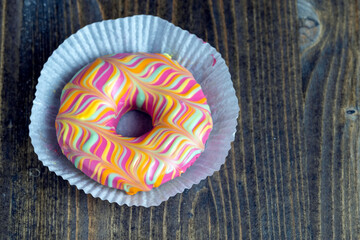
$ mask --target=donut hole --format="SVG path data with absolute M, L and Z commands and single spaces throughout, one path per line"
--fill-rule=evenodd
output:
M 116 130 L 117 134 L 119 134 L 125 137 L 138 137 L 152 130 L 153 129 L 152 120 L 151 116 L 148 114 L 144 112 L 137 110 L 132 110 L 123 115 L 120 119 L 117 125 Z

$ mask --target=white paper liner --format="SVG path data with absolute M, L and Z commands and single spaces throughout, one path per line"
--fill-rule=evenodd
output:
M 36 88 L 35 98 L 30 118 L 31 122 L 29 127 L 31 140 L 39 160 L 52 171 L 88 194 L 101 199 L 122 204 L 148 207 L 157 206 L 171 197 L 191 187 L 220 169 L 225 160 L 235 135 L 239 109 L 238 104 L 228 68 L 220 54 L 212 47 L 194 35 L 158 17 L 139 15 L 136 16 L 94 23 L 84 27 L 64 41 L 53 53 L 43 67 Z M 60 95 L 64 86 L 78 70 L 98 57 L 109 54 L 128 52 L 168 53 L 182 65 L 192 72 L 196 80 L 201 86 L 207 98 L 212 114 L 214 125 L 213 129 L 206 144 L 206 149 L 192 166 L 183 175 L 147 192 L 140 192 L 134 195 L 127 195 L 123 191 L 104 186 L 91 179 L 79 170 L 62 154 L 56 138 L 55 120 L 60 104 Z

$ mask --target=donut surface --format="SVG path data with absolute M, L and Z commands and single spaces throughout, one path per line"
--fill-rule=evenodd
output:
M 62 151 L 75 166 L 91 178 L 104 185 L 123 190 L 128 194 L 134 194 L 140 191 L 147 191 L 181 175 L 200 155 L 204 150 L 205 144 L 213 125 L 209 106 L 200 86 L 189 71 L 165 54 L 133 53 L 123 53 L 100 57 L 80 70 L 64 88 L 61 97 L 61 105 L 55 122 L 57 138 Z M 124 137 L 116 132 L 116 127 L 121 117 L 130 110 L 142 110 L 151 116 L 153 129 L 139 137 Z

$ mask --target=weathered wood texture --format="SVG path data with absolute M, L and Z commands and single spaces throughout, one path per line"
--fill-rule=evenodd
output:
M 309 198 L 310 202 L 309 215 L 310 224 L 309 229 L 313 237 L 321 237 L 325 239 L 360 239 L 359 229 L 360 225 L 359 217 L 360 157 L 359 152 L 360 148 L 359 141 L 359 92 L 360 88 L 359 61 L 359 6 L 357 1 L 318 1 L 311 1 L 309 6 L 313 9 L 318 18 L 312 26 L 318 26 L 319 33 L 310 46 L 302 51 L 301 57 L 302 69 L 302 87 L 305 101 L 304 112 L 304 131 L 306 139 L 307 174 L 309 181 Z
M 181 1 L 177 0 L 136 1 L 77 0 L 32 0 L 18 1 L 2 0 L 0 4 L 1 29 L 0 34 L 0 135 L 0 189 L 1 197 L 0 220 L 0 239 L 240 239 L 359 239 L 359 171 L 360 167 L 359 122 L 359 6 L 357 1 L 300 1 L 234 0 Z M 195 34 L 217 48 L 229 66 L 241 110 L 235 140 L 224 165 L 221 170 L 192 188 L 155 207 L 148 208 L 120 206 L 88 196 L 52 173 L 39 162 L 28 137 L 29 118 L 37 82 L 42 66 L 53 51 L 69 36 L 83 26 L 100 20 L 129 16 L 136 14 L 157 15 Z M 297 16 L 297 6 L 303 10 Z

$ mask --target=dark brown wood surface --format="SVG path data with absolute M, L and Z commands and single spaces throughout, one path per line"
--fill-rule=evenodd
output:
M 0 5 L 0 186 L 0 239 L 320 239 L 360 239 L 360 170 L 359 93 L 360 89 L 359 60 L 359 2 L 355 0 L 308 1 L 248 0 L 232 1 L 218 0 L 146 0 L 125 1 L 89 0 L 23 0 L 1 0 Z M 240 107 L 236 137 L 225 163 L 221 170 L 200 183 L 156 207 L 149 208 L 120 206 L 96 199 L 73 187 L 42 165 L 33 150 L 29 136 L 28 128 L 35 88 L 42 66 L 53 51 L 70 35 L 89 23 L 109 19 L 129 16 L 135 14 L 157 15 L 195 34 L 217 48 L 229 66 Z

